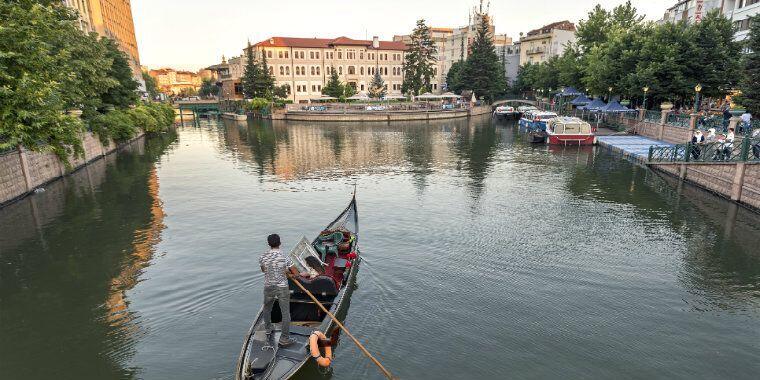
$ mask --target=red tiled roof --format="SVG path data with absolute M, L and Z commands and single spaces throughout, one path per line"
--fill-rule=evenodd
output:
M 308 48 L 329 48 L 333 46 L 365 46 L 372 49 L 372 40 L 357 40 L 342 36 L 334 39 L 310 38 L 277 37 L 273 37 L 255 44 L 256 47 L 285 47 Z M 379 41 L 379 49 L 384 50 L 406 50 L 406 46 L 403 42 L 389 41 Z

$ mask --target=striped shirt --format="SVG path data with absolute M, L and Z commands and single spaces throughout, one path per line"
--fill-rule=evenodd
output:
M 294 265 L 291 259 L 277 248 L 273 248 L 262 255 L 259 259 L 259 263 L 264 270 L 265 277 L 264 286 L 288 287 L 286 272 Z

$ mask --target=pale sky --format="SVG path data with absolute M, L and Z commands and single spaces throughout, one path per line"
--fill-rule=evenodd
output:
M 423 17 L 430 27 L 459 27 L 467 24 L 469 8 L 478 4 L 478 0 L 269 0 L 131 0 L 141 64 L 152 68 L 167 67 L 196 70 L 219 62 L 223 54 L 228 57 L 240 55 L 248 39 L 254 43 L 272 36 L 332 38 L 342 36 L 359 39 L 376 35 L 385 40 L 391 40 L 394 34 L 409 34 L 418 19 Z M 498 34 L 507 34 L 515 40 L 519 39 L 519 32 L 525 33 L 549 23 L 567 19 L 573 22 L 583 19 L 596 3 L 603 3 L 608 10 L 626 0 L 491 0 L 490 10 Z M 660 19 L 668 6 L 675 4 L 676 0 L 632 0 L 633 4 L 650 20 Z

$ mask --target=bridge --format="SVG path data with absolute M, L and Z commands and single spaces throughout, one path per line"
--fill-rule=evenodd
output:
M 187 110 L 191 111 L 195 114 L 200 113 L 213 112 L 220 112 L 220 105 L 218 100 L 199 100 L 179 101 L 175 102 L 175 104 L 179 110 L 181 115 L 183 111 Z
M 492 105 L 494 107 L 499 106 L 505 104 L 519 104 L 537 106 L 537 101 L 524 99 L 506 99 L 504 100 L 498 100 L 493 102 Z

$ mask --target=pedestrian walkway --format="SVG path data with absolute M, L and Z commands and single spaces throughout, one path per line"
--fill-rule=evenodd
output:
M 649 148 L 652 146 L 673 146 L 673 144 L 662 141 L 639 136 L 628 135 L 626 136 L 598 136 L 597 139 L 599 145 L 632 160 L 644 163 L 648 160 Z

